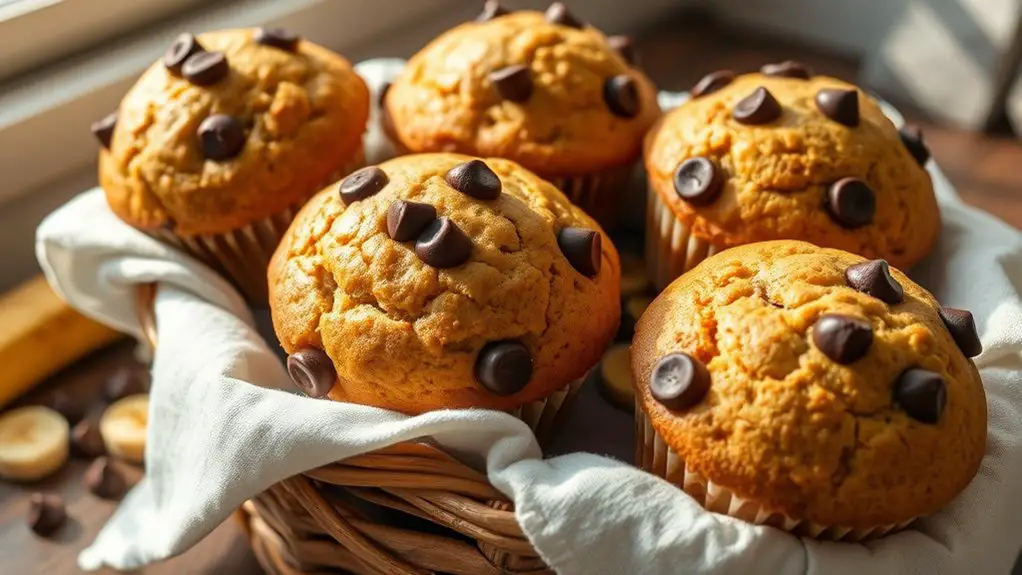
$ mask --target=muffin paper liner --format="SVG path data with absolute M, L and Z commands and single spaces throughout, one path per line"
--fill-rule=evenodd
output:
M 637 398 L 636 403 L 636 464 L 643 469 L 667 480 L 683 490 L 709 511 L 737 518 L 755 524 L 770 525 L 803 536 L 836 541 L 857 541 L 876 538 L 902 529 L 909 525 L 915 518 L 899 523 L 857 528 L 837 525 L 824 525 L 806 520 L 795 519 L 783 513 L 766 509 L 759 504 L 742 498 L 727 488 L 715 483 L 699 473 L 688 469 L 683 458 L 667 444 L 651 424 Z
M 546 179 L 565 194 L 571 201 L 596 220 L 606 230 L 615 229 L 619 222 L 630 187 L 635 164 L 629 165 L 587 175 L 570 177 L 549 177 L 539 172 L 538 175 Z
M 542 399 L 529 402 L 507 412 L 526 423 L 533 431 L 541 445 L 545 443 L 556 429 L 561 417 L 564 407 L 570 405 L 589 376 L 592 370 L 582 377 L 571 382 Z
M 658 291 L 663 290 L 675 279 L 702 261 L 725 248 L 725 246 L 717 246 L 693 234 L 688 226 L 678 220 L 671 209 L 660 197 L 658 193 L 651 185 L 647 192 L 646 239 L 646 260 L 649 276 Z
M 259 307 L 265 307 L 268 298 L 267 285 L 267 269 L 272 255 L 297 213 L 307 200 L 323 188 L 318 186 L 309 196 L 277 213 L 239 228 L 216 234 L 204 234 L 189 236 L 180 236 L 169 230 L 144 230 L 148 235 L 173 246 L 204 262 L 234 284 L 250 304 Z M 365 162 L 363 149 L 359 148 L 352 160 L 342 168 L 332 173 L 323 186 L 327 185 L 363 166 Z

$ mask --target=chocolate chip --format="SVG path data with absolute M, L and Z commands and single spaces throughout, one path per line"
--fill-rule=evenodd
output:
M 437 212 L 434 206 L 428 204 L 401 200 L 397 200 L 389 208 L 387 218 L 387 225 L 388 235 L 396 241 L 401 242 L 410 241 L 418 237 L 437 217 Z
M 845 277 L 848 284 L 852 288 L 876 298 L 889 304 L 896 304 L 902 302 L 904 295 L 903 287 L 891 276 L 889 264 L 884 260 L 877 259 L 864 262 L 850 266 L 845 273 Z
M 370 166 L 361 169 L 349 175 L 342 181 L 339 187 L 339 192 L 342 202 L 346 205 L 371 197 L 383 189 L 389 182 L 389 178 L 383 170 L 376 166 Z
M 105 149 L 109 149 L 111 145 L 113 135 L 118 118 L 118 113 L 114 112 L 92 123 L 90 127 L 92 133 Z
M 311 348 L 304 348 L 288 356 L 287 367 L 289 375 L 296 386 L 309 397 L 318 398 L 326 397 L 337 381 L 337 375 L 333 362 L 322 349 Z
M 415 252 L 423 262 L 435 268 L 449 268 L 459 266 L 469 259 L 473 247 L 471 239 L 452 221 L 447 217 L 442 217 L 433 221 L 417 238 L 415 246 Z
M 568 261 L 578 272 L 588 277 L 594 277 L 600 272 L 602 261 L 602 236 L 598 231 L 575 227 L 567 227 L 560 230 L 557 237 L 558 245 Z
M 506 9 L 496 0 L 487 0 L 484 4 L 483 10 L 475 20 L 479 22 L 486 22 L 509 13 L 510 11 Z
M 81 420 L 85 415 L 87 406 L 81 398 L 63 389 L 57 389 L 53 394 L 48 402 L 48 406 L 61 415 L 72 425 Z
M 120 368 L 108 377 L 104 386 L 104 396 L 110 402 L 114 402 L 128 396 L 147 392 L 148 386 L 148 373 L 136 367 L 125 366 Z
M 127 483 L 121 472 L 117 470 L 111 460 L 104 455 L 94 460 L 86 470 L 83 478 L 86 488 L 93 494 L 100 498 L 114 500 L 121 499 L 128 489 Z
M 499 178 L 483 160 L 474 159 L 458 165 L 448 171 L 445 177 L 445 181 L 456 190 L 471 197 L 482 200 L 493 200 L 499 197 L 503 186 Z
M 768 76 L 773 76 L 802 79 L 808 79 L 813 76 L 813 72 L 811 68 L 800 62 L 792 60 L 787 60 L 782 62 L 766 64 L 761 69 L 761 73 Z
M 604 97 L 611 112 L 620 117 L 631 118 L 636 116 L 639 111 L 639 97 L 637 83 L 630 75 L 618 75 L 608 79 L 604 85 Z
M 480 352 L 475 365 L 475 377 L 486 389 L 495 394 L 502 396 L 512 395 L 523 389 L 528 383 L 532 377 L 533 363 L 530 352 L 522 343 L 515 341 L 501 341 L 487 344 Z
M 246 140 L 246 135 L 240 122 L 230 116 L 222 114 L 214 114 L 203 120 L 198 129 L 198 134 L 201 144 L 202 153 L 205 158 L 216 161 L 228 160 L 237 156 L 244 147 Z
M 782 110 L 780 105 L 769 91 L 763 87 L 758 87 L 753 93 L 736 103 L 732 112 L 732 117 L 739 122 L 748 125 L 760 125 L 772 122 L 781 117 Z
M 649 384 L 651 394 L 655 400 L 671 410 L 681 410 L 689 408 L 697 404 L 704 398 L 710 387 L 710 376 L 704 365 L 698 360 L 684 353 L 671 353 L 660 359 L 651 372 Z
M 873 341 L 873 332 L 871 324 L 867 321 L 859 318 L 837 314 L 825 314 L 815 322 L 812 333 L 813 341 L 817 348 L 829 358 L 837 363 L 844 365 L 850 364 L 860 359 L 866 355 Z
M 900 138 L 906 148 L 920 166 L 924 166 L 930 158 L 930 152 L 923 139 L 923 133 L 919 126 L 912 124 L 905 124 L 899 131 Z
M 941 307 L 938 314 L 955 342 L 966 357 L 974 357 L 980 354 L 983 350 L 972 313 L 966 310 L 946 307 Z
M 255 35 L 255 39 L 258 43 L 287 51 L 294 51 L 300 39 L 299 35 L 281 28 L 259 28 Z
M 566 5 L 561 2 L 554 2 L 548 8 L 545 13 L 545 17 L 547 21 L 553 24 L 566 26 L 581 29 L 585 27 L 585 23 L 578 19 L 570 13 Z
M 513 65 L 495 71 L 489 74 L 489 79 L 497 93 L 504 99 L 515 102 L 524 102 L 528 100 L 533 90 L 533 84 L 529 68 L 525 65 Z
M 912 368 L 903 372 L 895 382 L 893 390 L 893 399 L 906 413 L 910 417 L 923 423 L 936 424 L 945 408 L 947 400 L 946 385 L 944 380 L 938 373 L 918 368 Z
M 95 458 L 105 453 L 105 446 L 98 426 L 94 420 L 90 419 L 84 419 L 71 429 L 71 445 L 75 454 L 82 457 L 89 458 Z
M 723 174 L 710 159 L 703 157 L 696 157 L 683 161 L 676 170 L 673 181 L 676 192 L 683 199 L 691 204 L 700 206 L 712 204 L 719 196 L 724 184 L 724 178 Z
M 188 58 L 197 53 L 205 51 L 203 47 L 198 41 L 195 36 L 189 33 L 181 33 L 166 51 L 163 58 L 163 62 L 166 68 L 176 75 L 181 74 L 183 64 Z
M 715 92 L 732 83 L 735 78 L 735 74 L 729 70 L 721 70 L 706 75 L 702 78 L 691 88 L 690 93 L 691 98 L 697 98 Z
M 26 515 L 26 522 L 31 530 L 39 536 L 48 537 L 54 534 L 66 523 L 67 517 L 65 504 L 59 495 L 53 494 L 33 493 L 29 500 L 29 508 Z
M 818 90 L 815 99 L 816 106 L 824 115 L 832 120 L 849 127 L 856 127 L 859 123 L 859 102 L 858 91 L 854 89 L 847 90 L 841 89 L 825 89 Z
M 827 194 L 826 208 L 833 219 L 841 226 L 852 229 L 864 226 L 873 222 L 876 205 L 875 193 L 866 182 L 855 178 L 847 177 L 839 180 L 831 185 Z
M 229 66 L 225 55 L 220 52 L 213 52 L 199 51 L 187 58 L 180 70 L 184 78 L 193 84 L 199 86 L 208 86 L 216 83 L 226 77 L 229 71 Z
M 625 61 L 634 66 L 639 65 L 639 56 L 632 37 L 621 35 L 616 35 L 608 38 L 608 45 L 620 55 Z

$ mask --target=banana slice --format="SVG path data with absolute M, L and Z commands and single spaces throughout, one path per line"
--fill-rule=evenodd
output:
M 638 294 L 646 290 L 649 284 L 649 279 L 646 273 L 644 261 L 638 256 L 627 252 L 620 253 L 621 270 L 620 287 L 622 296 L 628 296 Z
M 111 455 L 126 461 L 134 463 L 142 463 L 144 459 L 149 399 L 147 394 L 136 394 L 124 398 L 110 405 L 103 414 L 100 420 L 100 433 L 107 451 Z
M 616 344 L 609 349 L 603 357 L 601 365 L 601 378 L 604 397 L 617 406 L 627 410 L 633 409 L 634 403 L 634 393 L 630 362 L 630 349 L 628 344 Z
M 69 457 L 69 424 L 65 418 L 52 409 L 42 406 L 31 406 L 13 410 L 0 417 L 0 477 L 10 480 L 21 481 L 33 481 L 38 480 L 58 470 Z

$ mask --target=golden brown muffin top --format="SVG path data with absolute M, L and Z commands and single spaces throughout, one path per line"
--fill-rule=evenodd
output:
M 629 164 L 639 158 L 643 136 L 659 114 L 655 90 L 650 81 L 608 45 L 607 37 L 594 28 L 552 23 L 541 12 L 519 11 L 485 20 L 465 23 L 443 34 L 411 58 L 385 98 L 392 133 L 402 146 L 414 152 L 452 152 L 509 158 L 545 177 L 578 175 Z
M 149 68 L 121 102 L 113 130 L 100 137 L 109 144 L 100 153 L 100 182 L 115 213 L 140 229 L 167 227 L 180 235 L 220 233 L 272 215 L 312 195 L 361 153 L 361 139 L 368 119 L 369 91 L 345 59 L 315 44 L 279 33 L 268 36 L 256 29 L 237 29 L 200 34 L 197 41 L 208 54 L 195 54 L 183 63 L 169 55 Z M 174 46 L 186 54 L 189 36 L 185 35 Z M 226 57 L 225 65 L 209 53 L 219 53 Z
M 935 511 L 963 490 L 977 471 L 986 446 L 986 401 L 977 368 L 964 354 L 979 354 L 979 343 L 970 313 L 942 308 L 930 294 L 894 268 L 885 276 L 885 265 L 843 252 L 794 241 L 773 241 L 734 248 L 711 257 L 675 281 L 650 306 L 637 324 L 632 354 L 637 395 L 653 426 L 693 471 L 768 509 L 825 525 L 867 527 L 897 523 Z M 688 355 L 709 379 L 705 395 L 691 394 L 682 400 L 656 400 L 653 388 L 662 390 L 671 366 L 659 369 L 659 381 L 652 380 L 658 362 L 674 352 Z M 904 290 L 900 301 L 895 283 Z
M 619 260 L 614 246 L 593 221 L 552 186 L 511 161 L 495 159 L 478 160 L 455 154 L 425 154 L 400 157 L 352 174 L 340 185 L 324 189 L 301 211 L 274 256 L 269 269 L 270 303 L 275 331 L 284 349 L 293 356 L 324 350 L 330 365 L 313 358 L 302 369 L 332 374 L 312 394 L 411 413 L 454 407 L 514 408 L 547 395 L 583 375 L 596 363 L 615 334 L 619 320 Z M 481 381 L 481 364 L 501 342 L 511 346 L 510 380 Z M 600 244 L 578 240 L 589 230 Z M 406 216 L 394 221 L 400 205 Z
M 723 247 L 775 239 L 797 239 L 874 258 L 884 258 L 899 267 L 908 267 L 927 254 L 935 241 L 941 224 L 930 178 L 908 146 L 928 157 L 919 135 L 906 132 L 905 142 L 874 100 L 850 84 L 825 76 L 791 77 L 753 73 L 730 79 L 726 74 L 709 89 L 665 115 L 647 138 L 645 162 L 651 184 L 680 220 L 699 236 Z M 859 180 L 835 187 L 845 177 Z M 770 95 L 760 99 L 762 87 Z

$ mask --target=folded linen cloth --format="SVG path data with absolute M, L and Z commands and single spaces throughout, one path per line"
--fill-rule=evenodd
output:
M 85 192 L 47 218 L 38 229 L 37 253 L 46 274 L 59 293 L 87 316 L 140 336 L 134 301 L 137 284 L 158 282 L 155 310 L 160 333 L 153 366 L 145 476 L 126 498 L 93 543 L 78 556 L 82 569 L 133 569 L 184 552 L 222 522 L 243 501 L 281 479 L 327 463 L 416 437 L 431 436 L 448 449 L 479 458 L 493 484 L 515 502 L 517 518 L 533 545 L 556 571 L 563 574 L 644 573 L 839 575 L 863 572 L 911 574 L 1003 573 L 1009 570 L 1022 540 L 1022 322 L 1022 235 L 994 218 L 964 206 L 934 163 L 929 167 L 942 202 L 945 228 L 936 251 L 911 274 L 946 304 L 973 310 L 986 350 L 977 359 L 988 393 L 990 432 L 987 455 L 976 479 L 951 505 L 904 532 L 867 544 L 822 543 L 706 512 L 687 495 L 659 479 L 613 459 L 582 453 L 544 459 L 526 425 L 503 413 L 480 410 L 451 410 L 410 417 L 370 407 L 310 399 L 285 391 L 292 388 L 282 364 L 254 329 L 252 316 L 232 288 L 203 265 L 122 224 L 108 209 L 100 189 Z M 375 89 L 386 75 L 371 65 L 366 75 Z

